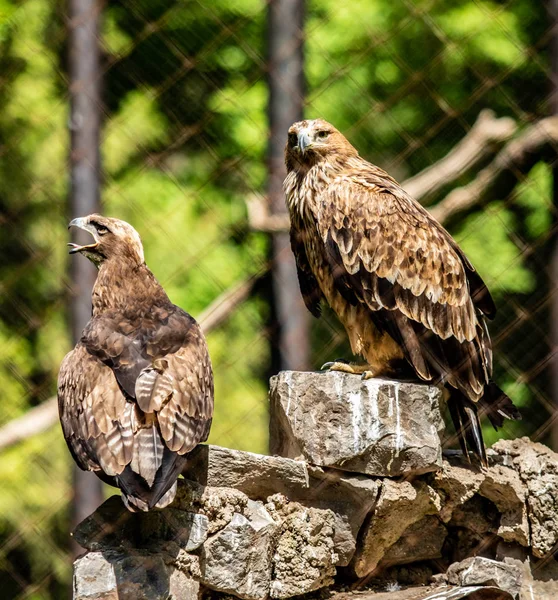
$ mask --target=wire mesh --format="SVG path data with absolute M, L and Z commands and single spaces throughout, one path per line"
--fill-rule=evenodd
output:
M 345 133 L 361 154 L 403 181 L 444 159 L 470 133 L 481 112 L 488 108 L 514 128 L 502 139 L 486 139 L 469 165 L 442 178 L 441 183 L 421 200 L 435 211 L 444 208 L 444 223 L 471 258 L 495 296 L 500 313 L 490 327 L 495 349 L 495 378 L 523 411 L 524 421 L 508 424 L 497 434 L 485 429 L 486 441 L 524 435 L 550 444 L 555 414 L 553 391 L 556 334 L 553 329 L 556 277 L 552 261 L 556 239 L 553 175 L 557 139 L 556 125 L 548 119 L 553 78 L 549 50 L 556 28 L 544 6 L 527 1 L 433 0 L 414 2 L 313 0 L 306 5 L 304 28 L 294 45 L 304 39 L 305 117 L 324 117 Z M 200 3 L 192 1 L 123 0 L 102 5 L 101 52 L 103 213 L 131 222 L 143 237 L 147 262 L 174 302 L 197 317 L 218 298 L 228 305 L 227 290 L 250 281 L 250 295 L 232 307 L 207 335 L 216 378 L 216 411 L 210 441 L 223 446 L 266 453 L 267 447 L 267 386 L 274 336 L 270 326 L 269 279 L 270 235 L 250 217 L 249 203 L 267 207 L 269 70 L 267 4 L 246 0 Z M 0 361 L 0 428 L 54 396 L 59 363 L 69 348 L 68 303 L 75 292 L 68 277 L 67 233 L 69 78 L 67 66 L 67 11 L 63 6 L 43 0 L 0 1 L 0 210 L 1 234 Z M 71 497 L 71 460 L 56 423 L 37 433 L 22 431 L 21 440 L 0 450 L 0 570 L 4 598 L 59 598 L 66 594 L 72 572 L 68 540 Z M 312 324 L 309 362 L 315 368 L 338 356 L 349 356 L 346 335 L 329 312 Z M 532 162 L 507 161 L 493 180 L 485 181 L 506 148 L 530 135 L 540 140 L 527 150 Z M 455 204 L 456 189 L 470 201 Z

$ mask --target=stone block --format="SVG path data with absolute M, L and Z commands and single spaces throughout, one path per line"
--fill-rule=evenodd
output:
M 526 508 L 531 537 L 530 541 L 533 553 L 537 557 L 543 557 L 553 551 L 558 541 L 558 454 L 541 444 L 531 442 L 527 437 L 514 440 L 499 440 L 492 448 L 502 457 L 504 464 L 512 467 L 517 471 L 522 482 L 527 488 L 527 499 Z
M 234 513 L 229 523 L 206 541 L 201 550 L 199 566 L 201 583 L 217 591 L 232 594 L 246 600 L 264 600 L 269 596 L 272 568 L 272 560 L 275 538 L 278 527 L 276 523 L 262 506 L 251 506 L 251 518 L 239 513 Z
M 279 492 L 287 495 L 294 489 L 300 490 L 308 488 L 309 482 L 306 462 L 293 460 L 276 456 L 268 456 L 211 445 L 201 445 L 189 454 L 187 466 L 183 473 L 185 478 L 196 482 L 204 486 L 217 487 L 227 487 L 237 489 L 243 492 L 251 498 L 263 500 L 269 496 Z
M 207 516 L 170 507 L 163 511 L 157 510 L 144 513 L 131 513 L 124 506 L 119 496 L 113 496 L 107 500 L 92 514 L 79 524 L 73 534 L 74 539 L 83 547 L 91 551 L 111 549 L 145 549 L 172 539 L 182 548 L 190 552 L 200 547 L 208 536 L 209 522 Z
M 378 379 L 363 381 L 356 375 L 337 372 L 297 372 L 285 371 L 271 378 L 270 397 L 270 448 L 272 453 L 289 458 L 304 458 L 312 464 L 378 476 L 395 476 L 412 473 L 417 474 L 438 470 L 442 464 L 440 433 L 444 427 L 439 408 L 441 393 L 437 387 Z
M 278 540 L 273 559 L 273 578 L 270 591 L 272 598 L 284 599 L 308 593 L 332 584 L 336 571 L 337 556 L 335 552 L 334 537 L 335 517 L 331 511 L 304 507 L 297 503 L 291 503 L 282 508 L 286 513 L 282 518 Z
M 198 600 L 200 586 L 198 582 L 181 572 L 166 565 L 162 555 L 145 553 L 123 554 L 109 551 L 88 553 L 74 562 L 73 600 Z
M 427 515 L 434 515 L 438 513 L 441 507 L 440 497 L 435 490 L 422 481 L 409 482 L 405 481 L 398 482 L 389 480 L 384 480 L 378 502 L 370 520 L 362 531 L 359 537 L 359 544 L 353 560 L 351 564 L 355 573 L 359 577 L 363 577 L 373 572 L 391 547 L 399 540 L 407 529 Z
M 485 585 L 497 587 L 509 593 L 514 599 L 518 598 L 521 589 L 522 579 L 522 571 L 514 565 L 500 562 L 487 558 L 476 556 L 451 565 L 446 572 L 446 576 L 449 583 L 463 586 L 476 585 Z

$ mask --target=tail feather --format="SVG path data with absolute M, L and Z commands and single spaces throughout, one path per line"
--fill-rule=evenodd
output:
M 460 446 L 465 457 L 471 462 L 470 452 L 477 456 L 484 467 L 488 465 L 477 406 L 460 393 L 454 391 L 448 401 L 448 406 L 456 431 Z
M 174 498 L 177 489 L 176 480 L 185 467 L 188 458 L 171 451 L 165 447 L 162 458 L 161 464 L 155 475 L 154 480 L 151 485 L 139 474 L 132 470 L 131 465 L 127 466 L 121 474 L 116 477 L 117 485 L 121 488 L 126 506 L 132 511 L 140 510 L 147 511 L 155 507 L 161 508 L 169 504 Z
M 483 397 L 479 400 L 482 412 L 486 413 L 491 423 L 496 430 L 503 425 L 504 419 L 517 420 L 521 420 L 522 416 L 511 400 L 494 382 L 490 382 L 485 388 Z
M 483 396 L 479 399 L 478 404 L 468 399 L 462 392 L 452 389 L 448 404 L 449 411 L 456 430 L 457 436 L 464 456 L 471 462 L 471 452 L 478 457 L 483 466 L 488 466 L 479 415 L 479 407 L 481 415 L 486 414 L 496 430 L 503 425 L 505 419 L 518 420 L 522 418 L 520 413 L 511 400 L 493 381 L 485 386 Z

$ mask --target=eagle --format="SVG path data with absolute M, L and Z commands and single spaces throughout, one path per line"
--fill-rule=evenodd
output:
M 431 382 L 449 390 L 448 406 L 463 453 L 469 461 L 475 454 L 485 467 L 487 461 L 478 411 L 486 414 L 495 428 L 502 426 L 504 419 L 520 419 L 519 411 L 492 380 L 492 348 L 486 321 L 496 314 L 495 304 L 483 280 L 450 234 L 385 171 L 361 158 L 358 152 L 334 126 L 322 119 L 296 122 L 289 128 L 285 154 L 287 172 L 284 188 L 290 219 L 290 240 L 296 263 L 300 288 L 307 308 L 316 317 L 320 316 L 322 299 L 330 306 L 346 330 L 353 353 L 364 358 L 364 366 L 341 360 L 328 363 L 321 368 L 362 374 L 363 379 L 382 376 Z
M 96 265 L 98 272 L 92 295 L 92 316 L 76 346 L 63 360 L 58 377 L 58 405 L 63 434 L 74 460 L 81 469 L 93 471 L 102 481 L 121 489 L 124 503 L 131 512 L 167 506 L 175 497 L 178 477 L 185 465 L 188 453 L 208 437 L 213 416 L 214 390 L 212 367 L 203 333 L 194 318 L 171 302 L 164 290 L 145 263 L 141 239 L 136 230 L 124 221 L 93 214 L 72 220 L 68 226 L 82 228 L 93 236 L 93 242 L 86 245 L 71 244 L 70 254 L 80 253 Z

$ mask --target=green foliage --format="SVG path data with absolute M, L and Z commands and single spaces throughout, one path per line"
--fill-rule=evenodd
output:
M 255 0 L 221 0 L 211 3 L 128 0 L 105 4 L 102 37 L 104 55 L 103 212 L 130 221 L 143 236 L 147 260 L 173 301 L 197 316 L 230 285 L 265 268 L 268 238 L 247 231 L 245 199 L 265 194 L 267 130 L 266 5 Z M 310 0 L 307 6 L 306 39 L 307 116 L 327 118 L 348 135 L 363 154 L 402 179 L 441 158 L 460 140 L 481 109 L 488 106 L 501 115 L 541 117 L 547 108 L 537 91 L 547 86 L 547 65 L 539 44 L 547 25 L 544 7 L 525 0 L 508 3 L 462 0 L 428 3 L 406 3 L 383 0 Z M 62 7 L 47 0 L 0 0 L 0 257 L 0 388 L 3 392 L 0 426 L 54 394 L 58 365 L 71 343 L 66 323 L 67 271 L 68 111 L 65 17 Z M 450 227 L 492 290 L 501 311 L 492 328 L 496 343 L 496 378 L 527 414 L 548 389 L 544 379 L 519 380 L 520 374 L 532 372 L 547 350 L 540 333 L 527 318 L 518 324 L 517 308 L 529 298 L 539 307 L 548 290 L 544 272 L 546 240 L 552 224 L 551 170 L 541 163 L 517 188 L 512 198 L 495 198 L 488 206 L 460 217 Z M 11 576 L 4 597 L 61 598 L 71 570 L 67 559 L 68 503 L 71 493 L 71 460 L 57 427 L 2 453 L 0 464 L 0 572 L 18 571 L 20 581 L 38 583 L 26 594 Z M 263 453 L 267 449 L 267 375 L 270 353 L 265 327 L 268 307 L 255 296 L 207 337 L 216 377 L 216 411 L 210 442 Z M 345 336 L 328 312 L 312 331 L 315 366 L 347 352 Z M 505 426 L 504 436 L 534 431 L 548 416 L 541 411 L 531 420 Z M 498 435 L 485 430 L 488 443 Z

